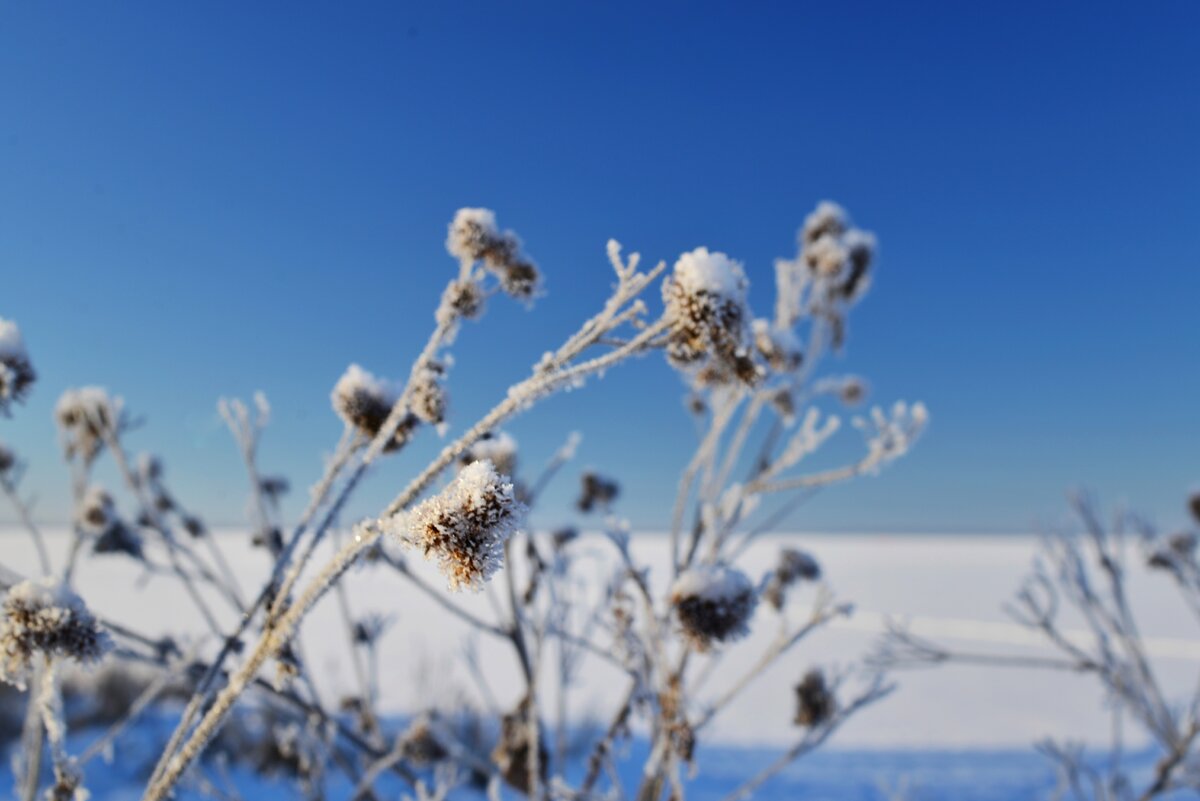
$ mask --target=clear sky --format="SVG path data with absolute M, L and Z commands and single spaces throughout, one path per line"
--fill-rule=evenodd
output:
M 848 351 L 835 369 L 867 375 L 876 401 L 924 399 L 934 420 L 918 451 L 880 477 L 823 493 L 794 518 L 791 528 L 850 530 L 1020 530 L 1061 516 L 1064 490 L 1084 484 L 1111 502 L 1127 500 L 1171 526 L 1182 521 L 1182 496 L 1200 480 L 1200 6 L 1192 2 L 1106 3 L 129 3 L 6 3 L 0 6 L 0 315 L 19 321 L 42 379 L 29 403 L 0 432 L 27 457 L 42 516 L 63 519 L 68 493 L 50 414 L 59 392 L 80 383 L 106 385 L 146 420 L 132 444 L 161 453 L 181 497 L 217 523 L 243 520 L 245 491 L 240 462 L 214 411 L 217 396 L 267 392 L 277 419 L 262 448 L 264 468 L 290 476 L 298 505 L 342 425 L 329 409 L 328 391 L 351 360 L 381 374 L 402 377 L 428 331 L 437 294 L 456 266 L 443 250 L 445 226 L 458 206 L 488 206 L 521 235 L 546 274 L 548 293 L 531 313 L 501 302 L 460 337 L 451 387 L 456 423 L 470 422 L 601 301 L 612 279 L 603 248 L 610 235 L 654 262 L 703 244 L 745 261 L 753 305 L 768 308 L 772 258 L 793 254 L 795 229 L 818 199 L 837 199 L 882 242 L 875 285 L 853 319 Z M 666 523 L 676 476 L 695 440 L 678 379 L 657 355 L 620 369 L 586 391 L 556 399 L 511 426 L 529 465 L 541 462 L 571 429 L 584 432 L 579 464 L 619 474 L 626 488 L 623 510 L 640 527 Z M 353 511 L 366 514 L 388 500 L 437 441 L 428 441 L 373 475 Z M 549 497 L 548 524 L 571 493 L 566 485 Z

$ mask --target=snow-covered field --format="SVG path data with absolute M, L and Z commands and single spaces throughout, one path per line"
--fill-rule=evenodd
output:
M 1001 611 L 1036 555 L 1037 540 L 1024 536 L 799 535 L 764 538 L 745 557 L 747 573 L 766 572 L 783 543 L 810 550 L 822 563 L 828 581 L 839 597 L 856 602 L 854 617 L 814 636 L 769 673 L 715 723 L 702 771 L 714 781 L 750 770 L 768 756 L 764 749 L 791 742 L 791 686 L 810 665 L 845 665 L 869 650 L 887 616 L 910 620 L 915 631 L 965 651 L 1048 654 Z M 1104 744 L 1110 728 L 1098 688 L 1070 673 L 958 666 L 900 673 L 897 693 L 851 720 L 832 742 L 831 751 L 796 768 L 779 781 L 796 790 L 808 786 L 812 798 L 873 798 L 877 782 L 911 781 L 918 798 L 1017 798 L 1048 782 L 1048 768 L 1028 747 L 1047 736 Z M 476 683 L 462 656 L 471 632 L 396 574 L 383 570 L 358 570 L 346 578 L 354 614 L 378 613 L 394 619 L 382 647 L 381 707 L 385 713 L 402 715 L 464 692 L 476 696 Z M 99 613 L 152 635 L 203 631 L 197 614 L 173 582 L 143 575 L 125 558 L 86 559 L 77 575 L 78 590 Z M 1175 602 L 1167 582 L 1138 578 L 1134 586 L 1143 628 L 1165 685 L 1186 694 L 1200 669 L 1200 646 L 1192 619 Z M 314 613 L 300 635 L 307 661 L 316 667 L 319 689 L 331 699 L 354 689 L 347 642 L 334 602 L 326 601 Z M 761 613 L 749 640 L 731 651 L 709 683 L 715 693 L 747 667 L 777 631 L 771 616 Z M 505 704 L 516 691 L 516 667 L 504 644 L 477 638 L 474 643 L 495 697 Z M 244 534 L 221 531 L 217 535 L 245 588 L 258 587 L 268 566 L 264 554 L 247 546 Z M 572 712 L 581 720 L 619 687 L 619 676 L 599 662 L 584 669 Z M 33 548 L 21 531 L 0 532 L 0 563 L 17 571 L 34 571 Z M 634 554 L 652 567 L 652 579 L 665 582 L 666 545 L 663 537 L 634 537 Z M 596 553 L 596 586 L 608 575 L 601 539 L 586 539 L 574 546 Z M 494 614 L 487 592 L 458 598 L 485 618 Z M 413 556 L 412 566 L 433 583 L 440 583 L 434 570 Z M 54 555 L 65 553 L 65 532 L 49 533 Z M 941 795 L 953 786 L 974 787 L 970 794 Z M 958 773 L 975 777 L 971 783 L 955 784 Z

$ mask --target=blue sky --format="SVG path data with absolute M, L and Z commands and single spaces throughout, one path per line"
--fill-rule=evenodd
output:
M 934 423 L 916 453 L 878 478 L 826 492 L 793 518 L 792 528 L 850 530 L 1019 530 L 1062 516 L 1064 490 L 1084 484 L 1112 502 L 1126 500 L 1171 526 L 1183 521 L 1183 493 L 1197 485 L 1200 225 L 1200 10 L 1193 4 L 903 3 L 583 3 L 15 4 L 0 6 L 0 315 L 19 321 L 42 377 L 33 397 L 0 431 L 32 463 L 28 482 L 46 519 L 63 518 L 68 493 L 50 414 L 59 392 L 76 384 L 104 384 L 147 420 L 132 443 L 162 454 L 182 499 L 218 523 L 243 519 L 244 481 L 237 455 L 214 414 L 216 397 L 268 393 L 277 419 L 262 448 L 263 466 L 307 487 L 340 431 L 327 394 L 348 362 L 400 377 L 428 333 L 434 301 L 456 265 L 443 252 L 444 227 L 458 206 L 487 205 L 520 234 L 546 273 L 548 294 L 531 313 L 501 302 L 459 338 L 452 384 L 455 422 L 470 422 L 600 302 L 611 281 L 603 246 L 610 235 L 655 261 L 703 244 L 745 261 L 753 304 L 768 308 L 772 258 L 793 253 L 795 230 L 817 199 L 835 198 L 882 241 L 875 286 L 853 320 L 848 352 L 833 368 L 867 375 L 875 400 L 924 399 Z M 573 428 L 585 434 L 579 464 L 620 474 L 626 486 L 623 510 L 638 526 L 662 526 L 695 431 L 681 409 L 682 384 L 657 356 L 624 367 L 587 391 L 558 398 L 510 427 L 533 466 Z M 438 443 L 429 440 L 372 475 L 353 511 L 365 514 L 382 505 Z M 543 522 L 556 522 L 573 489 L 568 482 L 549 496 Z

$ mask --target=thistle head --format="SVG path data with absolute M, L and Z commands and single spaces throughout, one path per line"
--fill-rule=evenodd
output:
M 670 601 L 682 628 L 683 634 L 698 651 L 707 651 L 716 643 L 723 643 L 742 638 L 749 632 L 749 623 L 757 603 L 757 597 L 753 586 L 745 574 L 731 567 L 720 565 L 710 565 L 692 568 L 682 573 L 676 580 L 671 589 Z
M 19 328 L 15 322 L 0 318 L 0 414 L 9 415 L 12 402 L 23 402 L 35 381 L 37 376 L 30 360 Z
M 378 378 L 356 364 L 351 364 L 336 384 L 331 394 L 332 407 L 345 423 L 367 437 L 372 439 L 379 434 L 400 396 L 398 388 L 390 382 Z M 384 450 L 393 450 L 403 446 L 416 423 L 414 419 L 402 421 L 395 435 L 386 446 Z
M 666 349 L 668 360 L 676 367 L 704 377 L 704 384 L 742 383 L 753 386 L 762 377 L 762 369 L 754 359 L 749 328 L 750 314 L 746 301 L 748 283 L 740 264 L 722 253 L 712 253 L 701 247 L 680 256 L 671 275 L 664 280 L 662 288 L 666 319 L 670 325 Z
M 27 580 L 12 587 L 5 596 L 0 617 L 0 679 L 22 688 L 29 677 L 36 657 L 40 655 L 46 659 L 65 658 L 85 666 L 97 662 L 111 646 L 110 639 L 79 597 L 64 585 L 40 581 Z
M 501 288 L 510 295 L 521 300 L 530 300 L 535 296 L 540 286 L 541 277 L 538 268 L 523 252 L 521 240 L 511 231 L 499 231 L 493 211 L 481 208 L 463 208 L 458 211 L 450 224 L 446 244 L 448 252 L 465 264 L 480 263 L 499 280 Z
M 801 232 L 801 258 L 804 264 L 832 298 L 848 301 L 856 300 L 864 294 L 869 284 L 870 271 L 876 248 L 876 241 L 873 234 L 853 227 L 844 209 L 832 202 L 822 201 L 806 219 Z
M 821 569 L 818 562 L 809 553 L 785 547 L 781 552 L 776 566 L 767 582 L 763 595 L 768 604 L 777 610 L 782 609 L 786 601 L 786 596 L 789 589 L 802 581 L 817 581 L 821 575 Z
M 384 527 L 400 540 L 421 550 L 428 559 L 436 560 L 451 590 L 466 588 L 477 590 L 498 570 L 503 561 L 504 544 L 519 527 L 526 509 L 515 497 L 512 483 L 498 473 L 490 461 L 484 460 L 468 464 L 441 493 L 424 501 L 407 513 L 401 513 L 387 522 Z
M 828 721 L 832 716 L 836 708 L 836 701 L 831 690 L 828 686 L 823 673 L 818 668 L 809 671 L 795 687 L 796 697 L 796 710 L 793 722 L 799 726 L 812 728 Z
M 67 458 L 79 457 L 86 463 L 93 460 L 104 446 L 105 438 L 118 434 L 122 426 L 122 402 L 120 398 L 113 398 L 102 388 L 94 386 L 65 390 L 56 405 L 55 418 L 61 434 Z
M 620 485 L 615 481 L 591 471 L 585 471 L 581 476 L 580 495 L 575 503 L 580 512 L 588 513 L 596 509 L 607 509 L 620 493 Z

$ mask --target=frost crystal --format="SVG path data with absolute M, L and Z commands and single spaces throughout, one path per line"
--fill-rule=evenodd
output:
M 707 651 L 714 642 L 725 642 L 741 638 L 749 632 L 749 622 L 758 600 L 751 582 L 742 572 L 728 566 L 702 566 L 685 571 L 676 580 L 671 590 L 671 601 L 686 637 L 698 651 Z
M 466 588 L 477 590 L 499 569 L 503 560 L 503 545 L 519 526 L 526 509 L 515 497 L 512 483 L 498 474 L 490 461 L 475 461 L 462 469 L 454 480 L 439 494 L 424 501 L 408 513 L 398 515 L 385 524 L 388 530 L 403 541 L 421 549 L 426 557 L 437 560 L 451 590 Z
M 29 676 L 34 658 L 39 653 L 48 658 L 66 657 L 82 664 L 95 663 L 111 645 L 109 638 L 78 596 L 63 585 L 27 580 L 11 588 L 3 601 L 3 616 L 0 620 L 0 679 L 23 688 Z
M 748 344 L 750 339 L 748 328 L 750 314 L 746 302 L 747 281 L 740 264 L 721 253 L 712 253 L 702 247 L 680 256 L 670 277 L 665 280 L 662 289 L 667 318 L 671 325 L 666 350 L 669 361 L 678 368 L 693 370 L 701 383 L 708 385 L 730 383 L 736 380 L 753 385 L 761 376 L 761 369 L 754 360 Z
M 36 374 L 29 359 L 19 328 L 15 322 L 0 318 L 0 414 L 9 414 L 11 403 L 23 401 L 36 378 Z

